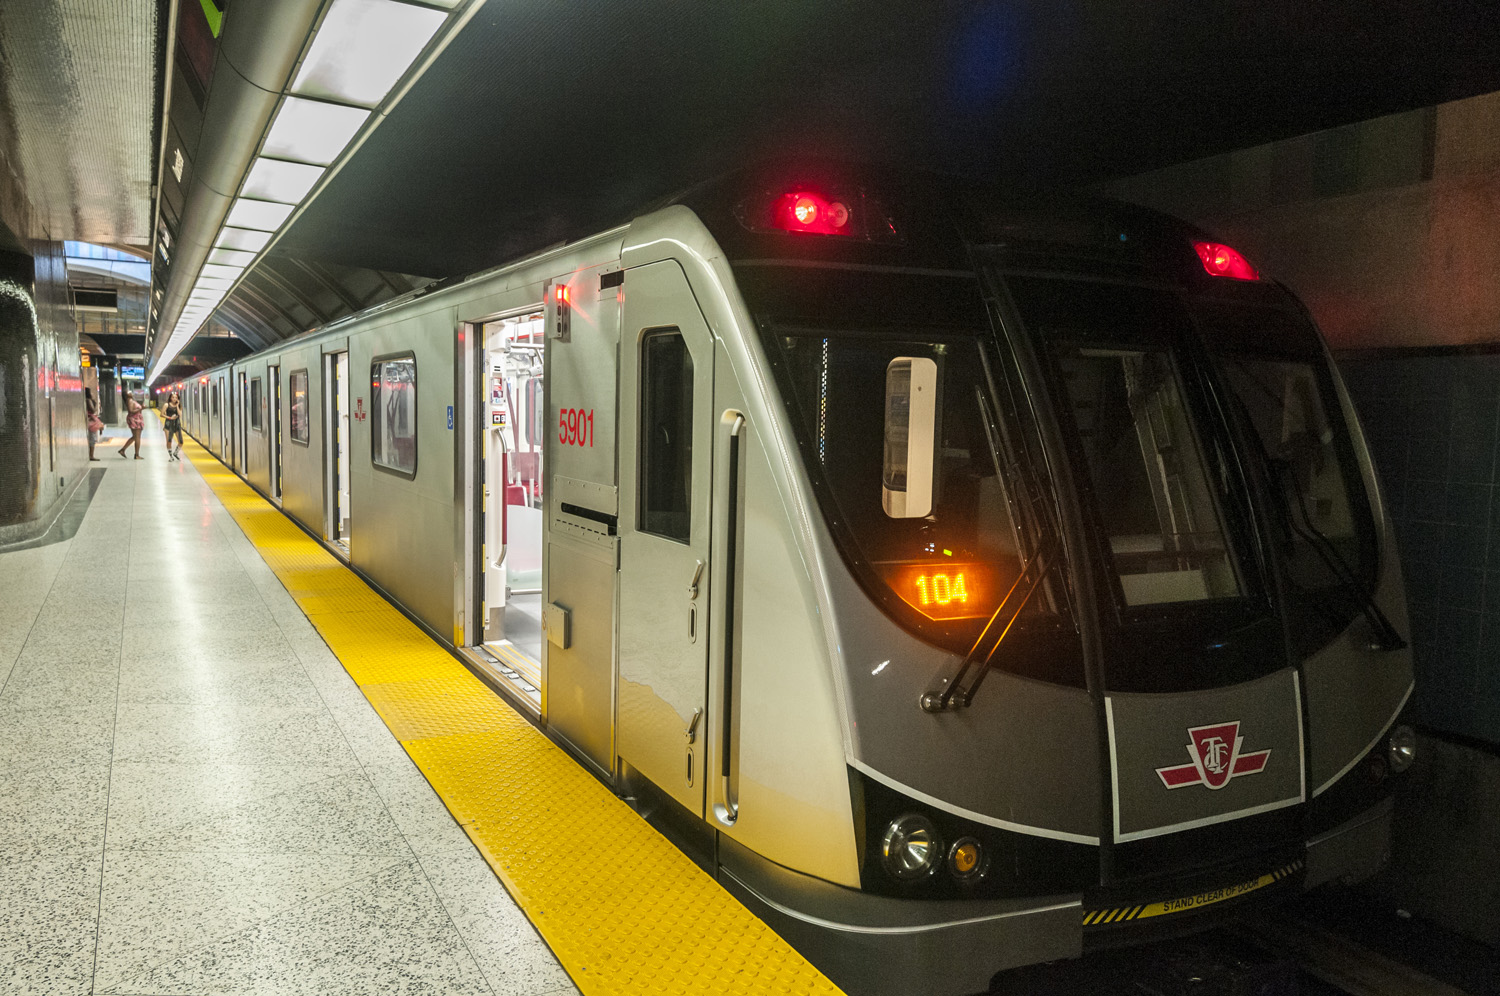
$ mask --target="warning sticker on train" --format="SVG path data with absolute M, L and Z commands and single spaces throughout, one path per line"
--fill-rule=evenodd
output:
M 1086 911 L 1083 922 L 1085 927 L 1124 922 L 1189 911 L 1239 897 L 1287 879 L 1302 869 L 1304 862 L 1299 859 L 1256 878 L 1194 895 L 1141 905 Z
M 1259 773 L 1265 769 L 1271 752 L 1269 749 L 1242 754 L 1243 737 L 1239 735 L 1239 721 L 1189 728 L 1190 741 L 1186 746 L 1192 763 L 1157 768 L 1156 772 L 1168 790 L 1201 784 L 1212 790 L 1222 789 L 1234 777 Z

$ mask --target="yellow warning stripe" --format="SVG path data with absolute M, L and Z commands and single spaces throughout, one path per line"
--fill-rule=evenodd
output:
M 838 994 L 834 985 L 682 853 L 335 558 L 204 449 L 192 443 L 185 448 L 190 459 L 364 693 L 586 996 L 625 994 Z
M 1301 870 L 1304 862 L 1300 859 L 1254 879 L 1196 895 L 1128 907 L 1086 911 L 1082 922 L 1085 927 L 1132 921 L 1192 910 L 1242 896 L 1283 880 Z

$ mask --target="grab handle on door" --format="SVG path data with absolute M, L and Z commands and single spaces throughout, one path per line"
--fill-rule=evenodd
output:
M 740 493 L 739 475 L 742 433 L 746 420 L 742 413 L 726 412 L 722 421 L 729 422 L 727 454 L 727 485 L 723 505 L 725 509 L 725 537 L 722 558 L 724 569 L 723 635 L 721 683 L 720 800 L 715 806 L 715 816 L 723 825 L 732 825 L 738 817 L 738 805 L 732 754 L 734 739 L 734 694 L 735 676 L 734 657 L 736 624 L 735 609 Z
M 699 583 L 705 567 L 705 563 L 701 559 L 696 561 L 696 567 L 687 589 L 689 599 L 694 600 L 698 597 L 699 591 Z

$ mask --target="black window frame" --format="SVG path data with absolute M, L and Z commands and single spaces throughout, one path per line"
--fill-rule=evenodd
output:
M 370 458 L 372 467 L 384 473 L 410 480 L 416 479 L 419 463 L 419 369 L 414 351 L 408 350 L 395 353 L 383 354 L 373 357 L 370 364 L 371 379 L 370 428 Z M 380 463 L 376 456 L 376 445 L 377 431 L 375 423 L 378 418 L 379 406 L 379 367 L 384 363 L 397 360 L 410 360 L 412 367 L 412 431 L 413 449 L 411 471 L 407 471 Z
M 248 385 L 250 411 L 249 416 L 250 428 L 255 431 L 264 432 L 264 420 L 260 412 L 264 401 L 263 377 L 254 376 L 249 378 L 249 387 Z
M 648 328 L 641 332 L 638 342 L 639 368 L 638 372 L 637 479 L 638 502 L 635 527 L 637 531 L 686 546 L 691 545 L 693 525 L 693 474 L 692 435 L 694 428 L 693 407 L 696 402 L 692 391 L 696 377 L 696 368 L 686 335 L 678 325 Z M 650 367 L 647 357 L 647 346 L 653 339 L 675 337 L 681 342 L 682 355 L 687 359 L 689 394 L 687 400 L 687 472 L 685 502 L 686 517 L 681 535 L 665 532 L 647 526 L 648 503 L 655 490 L 647 485 L 650 466 L 646 442 L 650 395 L 648 389 Z
M 311 404 L 309 368 L 291 370 L 288 375 L 288 437 L 293 443 L 307 447 L 311 446 Z M 297 422 L 293 415 L 295 411 L 296 381 L 299 376 L 303 379 L 305 385 L 303 391 L 307 401 L 306 412 L 303 419 L 304 437 L 299 438 L 297 434 Z

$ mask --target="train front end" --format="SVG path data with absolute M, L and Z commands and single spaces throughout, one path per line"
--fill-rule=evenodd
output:
M 984 190 L 890 177 L 858 182 L 803 172 L 688 200 L 718 241 L 744 305 L 812 510 L 810 563 L 840 700 L 860 881 L 835 885 L 727 844 L 720 850 L 721 879 L 852 993 L 967 993 L 986 989 L 995 971 L 1201 927 L 1227 912 L 1295 890 L 1370 875 L 1386 858 L 1392 780 L 1411 760 L 1410 732 L 1399 721 L 1413 681 L 1395 539 L 1351 404 L 1319 333 L 1295 298 L 1227 246 L 1170 218 L 1112 203 L 1017 205 Z

